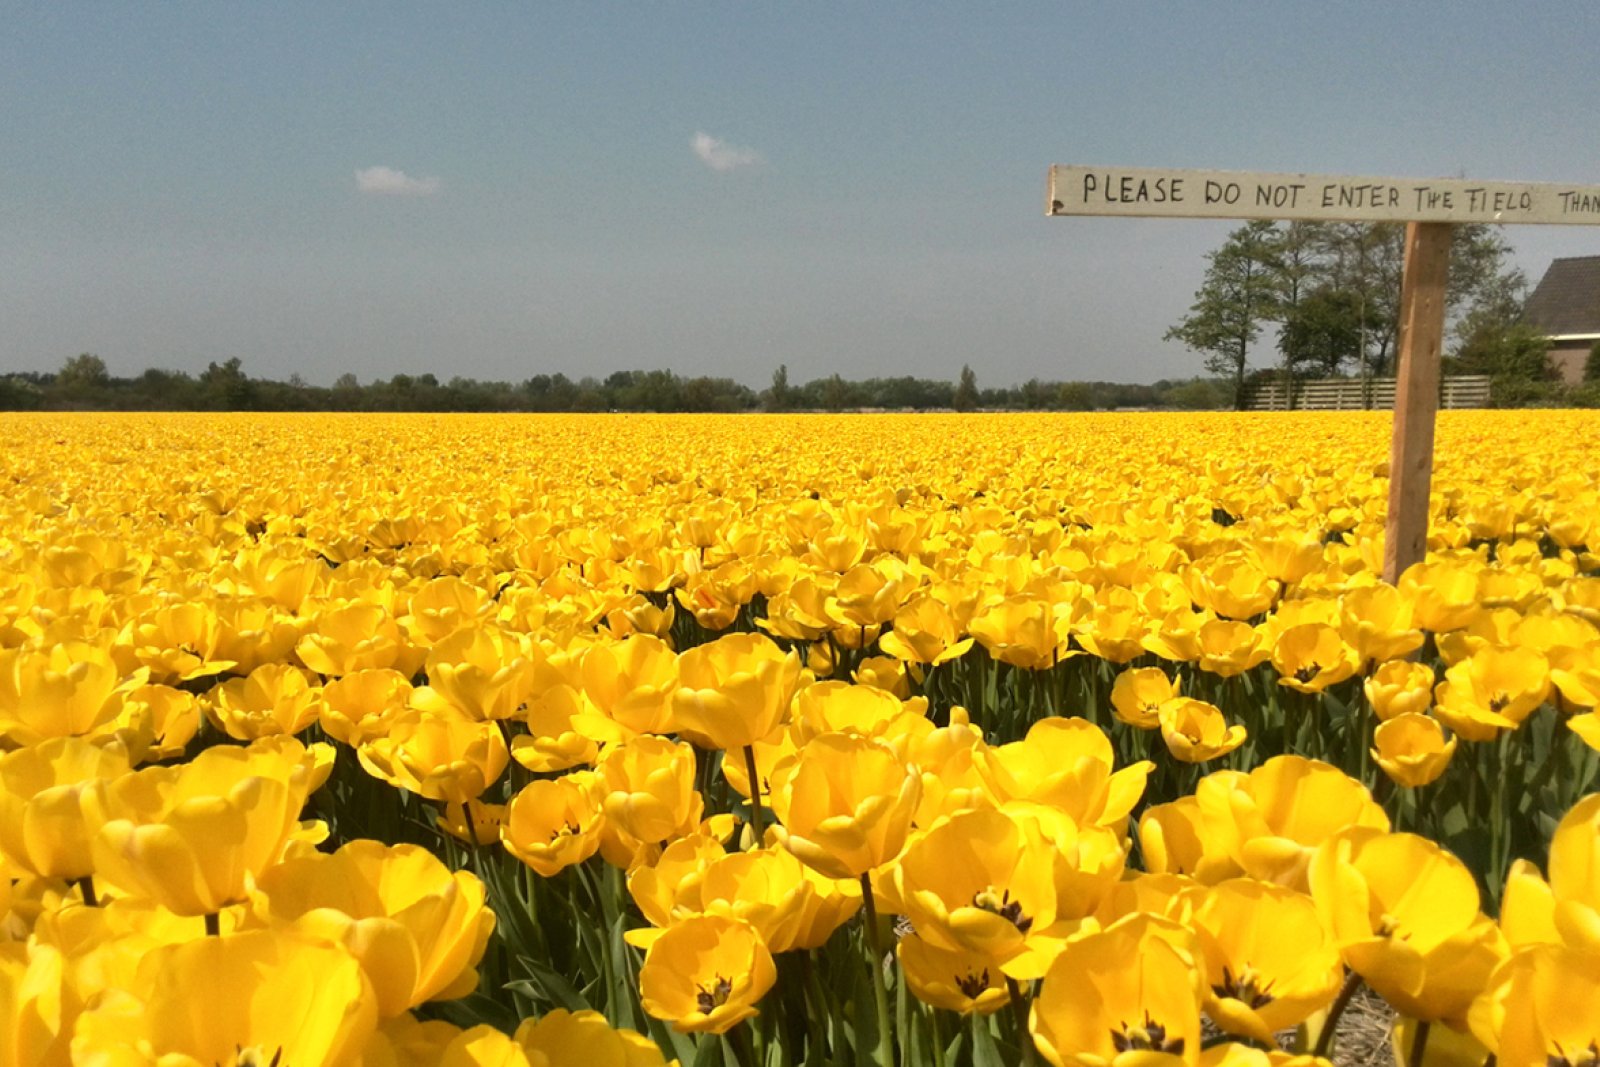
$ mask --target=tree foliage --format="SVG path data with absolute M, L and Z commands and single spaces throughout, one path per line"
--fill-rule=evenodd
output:
M 1278 229 L 1272 222 L 1257 220 L 1235 230 L 1221 248 L 1209 253 L 1205 279 L 1187 316 L 1168 331 L 1165 338 L 1178 340 L 1205 356 L 1204 367 L 1213 374 L 1230 378 L 1234 382 L 1235 407 L 1243 408 L 1249 349 L 1259 335 L 1262 322 L 1274 317 L 1279 302 Z
M 1202 354 L 1207 371 L 1232 378 L 1241 404 L 1252 352 L 1265 325 L 1273 324 L 1283 372 L 1289 377 L 1334 376 L 1352 371 L 1377 375 L 1392 372 L 1398 332 L 1399 301 L 1404 262 L 1405 228 L 1401 223 L 1306 222 L 1276 223 L 1257 219 L 1233 230 L 1222 246 L 1208 254 L 1204 281 L 1188 314 L 1165 335 Z M 1503 331 L 1518 319 L 1528 280 L 1507 258 L 1511 250 L 1499 228 L 1485 224 L 1461 224 L 1454 227 L 1445 305 L 1459 346 L 1491 320 Z
M 979 404 L 980 396 L 977 385 L 976 376 L 969 365 L 964 364 L 961 370 L 959 380 L 954 393 L 952 403 L 956 411 L 970 411 Z
M 83 353 L 66 360 L 56 377 L 57 384 L 63 391 L 80 394 L 103 388 L 109 383 L 110 377 L 105 363 L 99 356 L 91 353 Z
M 949 410 L 956 407 L 958 391 L 965 409 L 1085 411 L 1127 409 L 1209 409 L 1227 405 L 1230 394 L 1225 384 L 1205 379 L 1142 384 L 1031 379 L 1018 385 L 981 388 L 969 364 L 956 381 L 905 376 L 848 379 L 838 374 L 794 384 L 785 365 L 774 371 L 771 388 L 758 392 L 732 379 L 704 376 L 684 377 L 667 370 L 628 370 L 575 380 L 562 373 L 536 373 L 520 382 L 483 381 L 456 375 L 443 383 L 435 373 L 398 373 L 363 384 L 354 373 L 340 372 L 329 387 L 311 384 L 293 375 L 283 381 L 249 375 L 239 358 L 210 362 L 200 374 L 152 367 L 129 379 L 97 373 L 98 356 L 91 362 L 76 357 L 55 374 L 29 373 L 0 374 L 0 410 L 44 409 L 181 410 L 495 412 L 727 412 L 758 411 Z

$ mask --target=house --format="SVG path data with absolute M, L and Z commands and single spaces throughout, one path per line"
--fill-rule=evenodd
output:
M 1591 349 L 1600 339 L 1600 255 L 1555 259 L 1524 305 L 1523 320 L 1546 335 L 1551 343 L 1549 358 L 1565 383 L 1575 384 L 1582 380 Z

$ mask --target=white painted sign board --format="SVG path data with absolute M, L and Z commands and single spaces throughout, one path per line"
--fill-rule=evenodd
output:
M 1179 169 L 1057 165 L 1050 170 L 1046 215 L 1403 222 L 1600 225 L 1600 186 L 1456 179 L 1413 179 Z

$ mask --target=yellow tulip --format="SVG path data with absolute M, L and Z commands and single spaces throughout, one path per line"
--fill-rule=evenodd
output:
M 503 734 L 495 722 L 473 720 L 456 713 L 430 713 L 414 710 L 396 719 L 386 734 L 369 739 L 356 750 L 361 764 L 370 774 L 429 799 L 459 804 L 478 797 L 504 773 L 509 757 Z
M 1104 830 L 1077 831 L 1061 816 L 1049 827 L 1032 811 L 981 809 L 950 815 L 913 839 L 893 869 L 885 889 L 892 903 L 905 913 L 920 937 L 937 947 L 993 959 L 1006 974 L 1022 980 L 1042 976 L 1069 935 L 1095 910 L 1120 873 L 1122 857 L 1114 835 Z
M 678 657 L 664 640 L 647 634 L 637 634 L 612 644 L 597 645 L 588 652 L 583 661 L 582 676 L 584 691 L 595 708 L 618 727 L 615 737 L 597 739 L 622 740 L 640 733 L 666 733 L 671 727 L 671 698 L 679 683 Z
M 804 863 L 827 877 L 856 879 L 893 859 L 903 847 L 921 794 L 921 778 L 915 767 L 907 766 L 887 741 L 837 733 L 817 736 L 791 762 L 776 767 L 771 776 L 771 805 L 781 824 L 773 829 L 778 841 Z
M 1151 620 L 1150 626 L 1143 638 L 1144 649 L 1166 660 L 1177 662 L 1195 662 L 1201 655 L 1199 628 L 1215 618 L 1208 613 L 1194 610 L 1186 604 Z
M 506 818 L 506 805 L 486 803 L 479 799 L 471 799 L 464 804 L 446 803 L 443 811 L 435 819 L 436 826 L 456 839 L 470 844 L 489 845 L 501 841 L 501 830 Z
M 1309 869 L 1309 884 L 1325 924 L 1339 946 L 1346 963 L 1400 1012 L 1418 1020 L 1447 1023 L 1459 1029 L 1465 1022 L 1468 1009 L 1506 950 L 1498 928 L 1480 913 L 1477 886 L 1465 865 L 1434 842 L 1416 835 L 1359 828 L 1336 834 L 1319 848 Z
M 1594 641 L 1557 658 L 1552 658 L 1551 680 L 1567 704 L 1593 709 L 1600 706 L 1600 641 Z
M 1353 826 L 1387 831 L 1389 818 L 1361 783 L 1328 764 L 1292 755 L 1274 757 L 1223 789 L 1197 789 L 1196 794 L 1209 824 L 1227 823 L 1233 856 L 1250 877 L 1305 890 L 1307 866 L 1316 850 L 1330 837 Z
M 1158 710 L 1160 729 L 1169 752 L 1182 762 L 1201 763 L 1223 756 L 1239 747 L 1246 738 L 1246 728 L 1239 724 L 1228 725 L 1220 709 L 1209 703 L 1191 698 L 1178 697 L 1162 704 Z
M 716 860 L 727 854 L 722 844 L 708 833 L 695 832 L 679 838 L 664 847 L 652 862 L 639 864 L 627 873 L 627 889 L 644 918 L 656 929 L 638 929 L 625 934 L 625 940 L 641 948 L 653 942 L 659 931 L 669 926 L 678 918 L 699 912 L 692 907 L 679 914 L 680 901 L 697 901 L 705 871 Z
M 696 754 L 689 744 L 651 735 L 642 735 L 609 749 L 601 758 L 597 767 L 607 791 L 602 806 L 607 820 L 638 841 L 649 845 L 689 833 L 700 822 L 704 802 L 695 788 Z
M 317 719 L 319 710 L 318 695 L 304 669 L 284 664 L 267 664 L 257 668 L 244 678 L 234 678 L 214 686 L 206 696 L 203 708 L 213 724 L 235 739 L 247 741 L 272 734 L 298 734 Z
M 1426 712 L 1431 705 L 1435 678 L 1432 666 L 1419 662 L 1397 659 L 1382 664 L 1364 682 L 1364 691 L 1378 719 L 1388 720 L 1403 714 Z
M 1432 783 L 1443 774 L 1455 751 L 1457 744 L 1456 738 L 1446 739 L 1442 728 L 1437 721 L 1425 715 L 1406 712 L 1378 725 L 1374 735 L 1375 746 L 1371 751 L 1374 759 L 1382 770 L 1401 787 L 1414 788 Z
M 260 930 L 198 940 L 158 949 L 147 955 L 138 969 L 137 994 L 116 991 L 101 998 L 80 1017 L 73 1041 L 73 1062 L 89 1065 L 226 1065 L 242 1067 L 273 1063 L 333 1067 L 357 1062 L 376 1025 L 373 991 L 356 959 L 341 946 L 275 931 Z
M 1237 849 L 1236 831 L 1226 810 L 1209 818 L 1197 795 L 1188 795 L 1169 803 L 1153 805 L 1146 809 L 1137 827 L 1145 869 L 1151 873 L 1191 876 L 1201 883 L 1211 884 L 1245 873 L 1236 857 Z M 1219 774 L 1244 779 L 1243 773 L 1223 771 L 1204 778 L 1196 791 L 1220 788 Z
M 978 807 L 996 807 L 1002 800 L 995 781 L 995 764 L 987 755 L 989 747 L 984 741 L 982 733 L 967 721 L 965 710 L 958 706 L 951 709 L 951 724 L 916 739 L 907 751 L 908 761 L 920 769 L 922 781 L 922 796 L 913 819 L 913 825 L 931 826 L 939 816 Z
M 1196 635 L 1198 646 L 1198 661 L 1203 670 L 1225 678 L 1233 677 L 1253 668 L 1270 657 L 1272 649 L 1262 641 L 1260 633 L 1246 622 L 1224 619 L 1211 619 L 1200 626 Z
M 1320 623 L 1307 623 L 1284 630 L 1273 647 L 1272 662 L 1280 676 L 1279 684 L 1307 693 L 1318 693 L 1353 676 L 1359 665 L 1359 654 L 1343 640 L 1336 628 Z
M 1381 583 L 1353 590 L 1341 597 L 1339 627 L 1344 640 L 1357 651 L 1359 660 L 1383 663 L 1398 660 L 1421 648 L 1424 638 L 1422 632 L 1412 625 L 1412 604 L 1397 588 Z
M 861 898 L 858 885 L 854 896 L 842 891 L 824 892 L 824 879 L 813 875 L 786 850 L 765 848 L 730 854 L 714 854 L 689 877 L 672 886 L 671 902 L 663 912 L 652 906 L 652 921 L 665 928 L 694 914 L 723 915 L 750 923 L 773 953 L 799 948 L 818 947 L 855 912 Z M 636 882 L 640 894 L 650 887 L 666 888 L 662 875 L 669 871 L 681 878 L 683 859 L 700 859 L 698 854 L 691 857 L 668 856 L 682 841 L 670 846 L 648 877 L 630 879 L 631 890 Z M 626 938 L 631 943 L 646 948 L 660 936 L 661 930 L 632 931 Z
M 143 672 L 124 681 L 113 659 L 101 648 L 83 643 L 65 643 L 46 649 L 0 649 L 0 737 L 11 747 L 24 747 L 55 736 L 98 736 L 112 729 L 121 705 L 119 687 L 131 688 L 144 682 Z
M 1435 689 L 1435 714 L 1456 733 L 1470 741 L 1491 741 L 1500 729 L 1515 728 L 1543 703 L 1550 690 L 1549 662 L 1544 655 L 1530 649 L 1487 647 L 1448 668 L 1445 679 Z
M 1536 944 L 1516 952 L 1490 974 L 1487 986 L 1472 1006 L 1467 1020 L 1473 1034 L 1506 1067 L 1585 1067 L 1600 1058 L 1600 948 Z
M 327 676 L 341 676 L 358 670 L 392 668 L 409 677 L 423 661 L 422 653 L 407 641 L 393 617 L 379 604 L 359 601 L 324 611 L 315 618 L 314 628 L 299 640 L 295 650 L 302 663 L 312 670 Z
M 994 1013 L 1010 1003 L 1006 977 L 997 960 L 965 950 L 942 948 L 913 933 L 901 938 L 897 945 L 897 953 L 908 988 L 917 998 L 933 1007 L 968 1015 L 986 1015 Z
M 1275 1033 L 1301 1025 L 1315 1012 L 1327 1008 L 1339 991 L 1344 971 L 1337 947 L 1327 940 L 1313 900 L 1299 892 L 1249 879 L 1235 879 L 1193 892 L 1192 928 L 1197 932 L 1209 988 L 1205 1011 L 1226 1032 L 1272 1044 Z
M 910 698 L 910 670 L 907 663 L 890 656 L 872 656 L 861 659 L 852 676 L 858 684 L 889 692 L 903 700 Z
M 605 788 L 597 777 L 589 775 L 569 775 L 563 778 L 536 780 L 525 786 L 508 804 L 500 833 L 506 850 L 544 877 L 551 877 L 567 867 L 583 862 L 599 849 L 602 824 L 601 801 Z
M 355 670 L 329 682 L 320 690 L 319 722 L 328 735 L 352 747 L 358 747 L 368 739 L 386 733 L 390 724 L 406 713 L 413 691 L 412 683 L 400 672 L 390 669 Z
M 93 874 L 90 842 L 106 817 L 106 783 L 128 772 L 128 760 L 119 745 L 98 746 L 77 737 L 60 737 L 0 756 L 0 852 L 21 870 L 43 877 L 76 880 Z
M 641 593 L 636 593 L 606 613 L 606 624 L 613 634 L 622 638 L 630 636 L 649 636 L 664 640 L 668 639 L 676 617 L 676 608 L 670 601 L 664 606 L 658 606 Z
M 412 845 L 387 846 L 375 841 L 357 840 L 330 854 L 315 854 L 288 860 L 269 869 L 257 879 L 256 909 L 264 918 L 292 923 L 298 931 L 344 945 L 360 963 L 374 989 L 380 1016 L 392 1017 L 428 1001 L 456 999 L 477 988 L 477 967 L 496 921 L 486 904 L 484 885 L 471 873 L 450 871 L 426 849 Z
M 1038 1049 L 1054 1067 L 1136 1067 L 1195 1067 L 1201 1062 L 1201 1018 L 1204 984 L 1195 937 L 1176 924 L 1152 916 L 1136 915 L 1068 943 L 1051 968 L 1031 1009 L 1029 1028 Z
M 975 615 L 968 625 L 969 632 L 995 659 L 1029 670 L 1048 669 L 1067 656 L 1068 636 L 1064 625 L 1059 625 L 1048 603 L 1037 597 L 1015 597 L 997 602 Z
M 0 944 L 0 1062 L 8 1065 L 67 1065 L 75 1017 L 81 1009 L 66 973 L 68 964 L 61 950 L 48 944 L 13 942 Z
M 1575 733 L 1592 749 L 1600 752 L 1600 713 L 1590 712 L 1571 716 L 1566 721 L 1566 726 Z
M 656 1042 L 633 1030 L 613 1028 L 598 1011 L 555 1009 L 535 1019 L 525 1019 L 517 1029 L 513 1039 L 528 1053 L 530 1063 L 552 1067 L 668 1067 L 665 1058 Z
M 766 618 L 758 620 L 758 625 L 764 630 L 776 636 L 797 641 L 818 642 L 833 630 L 834 624 L 827 614 L 826 607 L 830 584 L 820 577 L 803 577 L 794 582 L 788 589 L 769 598 Z
M 1158 710 L 1162 704 L 1179 696 L 1178 686 L 1159 668 L 1139 668 L 1125 670 L 1118 674 L 1113 684 L 1110 698 L 1115 715 L 1120 721 L 1140 729 L 1157 730 L 1160 725 Z
M 430 689 L 467 717 L 478 720 L 514 719 L 543 687 L 539 657 L 527 637 L 491 624 L 476 624 L 457 630 L 437 643 L 427 652 L 426 669 Z
M 1240 553 L 1222 555 L 1190 567 L 1185 575 L 1187 587 L 1196 605 L 1227 619 L 1245 620 L 1266 613 L 1278 599 L 1282 589 L 1281 583 L 1267 575 L 1257 562 Z
M 223 638 L 221 622 L 211 605 L 197 601 L 188 601 L 155 608 L 127 624 L 119 638 L 119 644 L 127 649 L 133 659 L 129 667 L 136 665 L 146 669 L 152 680 L 166 685 L 222 673 L 237 664 L 221 655 L 220 648 Z
M 203 715 L 194 694 L 162 685 L 142 685 L 126 691 L 112 735 L 123 738 L 132 733 L 138 740 L 128 742 L 129 754 L 134 762 L 180 758 L 200 728 Z
M 828 615 L 847 635 L 850 629 L 875 632 L 896 615 L 906 594 L 915 583 L 900 564 L 890 556 L 873 563 L 852 567 L 841 575 L 825 608 Z M 864 647 L 859 642 L 852 647 Z
M 259 740 L 246 749 L 220 745 L 203 751 L 189 765 L 154 767 L 128 774 L 108 787 L 108 809 L 118 816 L 101 825 L 90 847 L 97 877 L 126 892 L 148 898 L 183 916 L 210 915 L 245 899 L 248 880 L 279 860 L 299 827 L 299 815 L 309 793 L 322 783 L 332 765 L 326 747 L 307 749 L 286 736 Z
M 647 952 L 639 973 L 640 1002 L 647 1015 L 670 1022 L 678 1032 L 723 1033 L 758 1012 L 756 1004 L 776 982 L 776 968 L 769 950 L 753 927 L 739 920 L 714 914 L 689 917 L 666 930 Z
M 1455 561 L 1415 565 L 1402 574 L 1397 587 L 1411 604 L 1414 623 L 1422 629 L 1437 634 L 1466 628 L 1482 610 L 1478 601 L 1478 573 L 1474 570 Z
M 921 595 L 909 600 L 893 617 L 893 629 L 880 638 L 879 645 L 884 652 L 900 660 L 925 665 L 935 665 L 960 658 L 975 643 L 972 637 L 962 638 L 954 616 L 944 602 L 932 595 Z
M 1021 741 L 988 749 L 985 757 L 990 766 L 994 791 L 1007 799 L 1032 801 L 1058 808 L 1079 825 L 1108 827 L 1120 833 L 1125 828 L 1127 818 L 1143 794 L 1146 780 L 1154 765 L 1144 760 L 1114 771 L 1111 740 L 1096 725 L 1083 718 L 1048 717 L 1035 722 Z
M 545 690 L 527 703 L 523 715 L 529 732 L 512 738 L 510 754 L 519 764 L 536 773 L 551 773 L 593 763 L 600 750 L 596 740 L 585 732 L 585 726 L 599 718 L 585 695 L 570 685 L 558 684 Z
M 464 628 L 470 627 L 485 614 L 491 603 L 482 590 L 456 576 L 441 576 L 427 582 L 411 596 L 403 622 L 411 640 L 422 647 L 432 647 Z
M 1520 860 L 1511 869 L 1501 908 L 1501 924 L 1508 941 L 1515 947 L 1546 941 L 1561 941 L 1576 947 L 1600 949 L 1600 794 L 1591 794 L 1574 805 L 1558 823 L 1550 843 L 1548 883 L 1539 876 L 1536 866 Z
M 679 687 L 672 695 L 673 721 L 684 736 L 705 747 L 737 751 L 773 733 L 783 723 L 799 681 L 800 667 L 798 655 L 785 652 L 764 635 L 738 632 L 689 650 L 679 657 Z

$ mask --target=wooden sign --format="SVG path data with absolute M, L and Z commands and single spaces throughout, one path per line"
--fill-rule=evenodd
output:
M 1046 213 L 1053 216 L 1069 215 L 1348 221 L 1600 225 L 1600 186 L 1451 179 L 1411 179 L 1173 169 L 1057 165 L 1051 168 Z
M 1444 330 L 1446 286 L 1452 223 L 1600 225 L 1600 186 L 1447 179 L 1372 178 L 1198 170 L 1057 165 L 1050 168 L 1046 215 L 1390 222 L 1407 223 L 1398 333 L 1398 366 L 1385 537 L 1384 578 L 1391 583 L 1426 554 L 1434 428 Z

